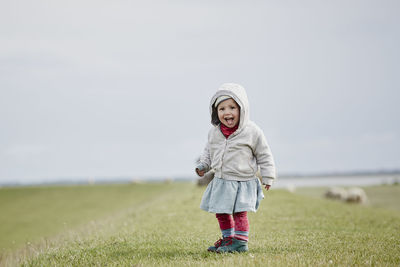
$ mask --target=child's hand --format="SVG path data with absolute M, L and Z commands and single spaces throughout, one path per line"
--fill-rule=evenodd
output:
M 269 190 L 271 185 L 265 185 L 265 189 L 268 191 Z
M 204 170 L 199 170 L 197 167 L 196 170 L 196 174 L 197 172 L 198 176 L 203 177 L 205 173 Z

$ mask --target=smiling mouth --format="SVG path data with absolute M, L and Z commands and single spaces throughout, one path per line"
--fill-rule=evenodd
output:
M 234 120 L 234 118 L 225 118 L 225 121 L 228 122 L 226 123 L 230 125 L 233 124 Z

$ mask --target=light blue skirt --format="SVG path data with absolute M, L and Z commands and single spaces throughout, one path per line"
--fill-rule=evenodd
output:
M 247 181 L 241 181 L 227 180 L 215 177 L 211 182 L 210 182 L 203 195 L 200 208 L 208 212 L 215 213 L 224 213 L 229 214 L 246 211 L 256 212 L 260 202 L 264 197 L 261 184 L 258 178 Z

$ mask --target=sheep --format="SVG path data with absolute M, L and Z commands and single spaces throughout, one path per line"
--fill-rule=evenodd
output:
M 336 187 L 330 187 L 325 193 L 325 197 L 327 198 L 341 200 L 345 200 L 347 197 L 347 192 L 344 188 Z
M 367 201 L 367 196 L 364 190 L 360 188 L 356 187 L 352 188 L 350 188 L 347 193 L 346 202 L 355 203 L 365 204 Z
M 293 184 L 288 184 L 286 188 L 288 192 L 293 193 L 296 191 L 296 186 Z

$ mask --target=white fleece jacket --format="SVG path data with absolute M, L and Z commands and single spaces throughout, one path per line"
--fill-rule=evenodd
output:
M 212 169 L 215 171 L 215 176 L 223 179 L 230 180 L 245 181 L 253 179 L 259 167 L 262 178 L 262 183 L 271 185 L 276 177 L 274 160 L 270 149 L 262 131 L 255 123 L 249 120 L 249 107 L 247 95 L 244 88 L 238 84 L 230 83 L 226 83 L 221 86 L 211 100 L 210 105 L 211 122 L 214 127 L 209 131 L 207 144 L 201 157 L 199 166 L 197 168 L 206 172 Z M 240 107 L 240 120 L 238 129 L 226 139 L 220 129 L 220 123 L 218 119 L 217 111 L 214 105 L 217 98 L 223 95 L 227 95 L 234 99 Z

